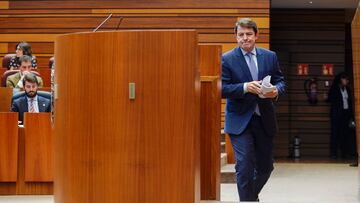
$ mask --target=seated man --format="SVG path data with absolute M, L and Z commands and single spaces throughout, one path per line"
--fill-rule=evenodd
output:
M 30 71 L 32 68 L 32 63 L 31 65 L 32 58 L 26 55 L 24 55 L 19 58 L 20 64 L 20 72 L 19 72 L 8 77 L 6 81 L 6 85 L 7 87 L 18 88 L 23 88 L 23 85 L 22 80 L 26 74 L 30 73 Z M 42 79 L 36 75 L 39 86 L 40 87 L 44 86 L 43 85 Z
M 50 112 L 51 110 L 51 103 L 49 99 L 37 95 L 38 83 L 37 78 L 34 74 L 30 73 L 26 74 L 25 73 L 23 80 L 22 79 L 23 86 L 25 90 L 25 95 L 13 101 L 11 109 L 12 112 L 18 112 L 19 114 L 19 121 L 23 122 L 23 116 L 24 112 L 38 113 L 39 112 Z

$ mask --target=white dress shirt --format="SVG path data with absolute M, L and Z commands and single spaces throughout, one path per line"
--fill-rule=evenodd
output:
M 343 109 L 347 109 L 349 108 L 348 99 L 348 93 L 346 89 L 347 88 L 340 88 L 341 94 L 342 94 L 343 104 Z
M 40 113 L 39 112 L 38 102 L 37 97 L 38 99 L 37 94 L 33 99 L 34 112 L 36 113 Z M 30 112 L 31 102 L 31 98 L 27 97 L 28 105 L 28 112 Z

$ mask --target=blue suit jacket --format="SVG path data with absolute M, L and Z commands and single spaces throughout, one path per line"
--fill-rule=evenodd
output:
M 257 95 L 250 93 L 244 93 L 243 89 L 244 83 L 253 81 L 249 68 L 243 55 L 240 48 L 238 47 L 223 54 L 222 59 L 222 97 L 227 99 L 225 114 L 225 132 L 231 134 L 241 134 L 246 128 L 255 110 L 256 104 L 258 104 L 261 115 L 262 121 L 268 135 L 273 136 L 277 133 L 277 124 L 274 106 L 272 99 L 260 99 Z M 285 85 L 284 78 L 279 66 L 276 54 L 272 51 L 256 47 L 258 68 L 258 77 L 261 81 L 266 75 L 271 75 L 271 83 L 277 87 L 279 94 L 283 94 L 285 91 Z
M 18 112 L 18 119 L 19 121 L 23 121 L 23 116 L 24 112 L 28 112 L 28 103 L 27 98 L 25 95 L 13 101 L 11 109 L 12 112 Z M 39 112 L 50 112 L 51 110 L 51 104 L 50 100 L 41 96 L 37 95 L 38 97 L 37 101 L 38 101 Z

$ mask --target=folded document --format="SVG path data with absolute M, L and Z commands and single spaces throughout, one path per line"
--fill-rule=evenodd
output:
M 277 88 L 270 83 L 271 80 L 271 76 L 269 75 L 267 76 L 262 80 L 261 87 L 262 94 L 258 96 L 261 98 L 266 98 L 263 95 L 269 92 L 271 92 Z

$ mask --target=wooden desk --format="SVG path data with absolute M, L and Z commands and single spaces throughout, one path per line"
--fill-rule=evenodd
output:
M 0 158 L 0 182 L 17 182 L 17 170 L 18 164 L 17 160 L 18 154 L 18 128 L 17 124 L 18 118 L 18 113 L 8 112 L 9 113 L 1 112 L 0 113 Z
M 48 113 L 24 113 L 25 141 L 25 182 L 49 182 L 53 181 L 53 138 L 51 133 L 50 114 Z
M 48 142 L 52 139 L 51 133 L 47 130 L 51 128 L 44 125 L 51 122 L 49 113 L 44 113 L 34 114 L 30 117 L 25 114 L 25 125 L 32 126 L 33 128 L 28 127 L 27 129 L 17 127 L 17 113 L 9 112 L 11 113 L 0 113 L 0 129 L 2 129 L 0 133 L 0 157 L 2 161 L 0 163 L 0 176 L 2 176 L 0 182 L 0 195 L 48 195 L 53 194 L 53 182 L 43 182 L 52 180 L 52 168 L 49 167 L 52 157 L 52 147 L 52 143 Z M 3 152 L 6 148 L 1 145 L 6 144 L 6 140 L 10 140 L 7 143 L 12 151 L 9 155 L 5 155 Z M 30 170 L 39 170 L 42 176 L 33 175 L 34 173 Z M 11 167 L 11 174 L 6 174 L 8 180 L 6 180 L 3 171 L 9 171 Z M 5 170 L 1 163 L 11 163 Z M 44 173 L 44 168 L 46 168 L 50 171 Z M 37 135 L 33 135 L 34 132 L 41 132 Z M 2 136 L 4 131 L 6 136 Z M 24 177 L 27 175 L 28 180 Z M 32 140 L 33 139 L 40 139 L 38 140 Z M 46 136 L 45 133 L 49 133 Z M 33 155 L 38 153 L 36 156 Z

